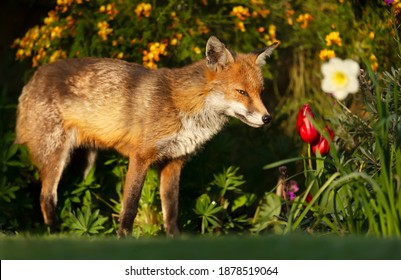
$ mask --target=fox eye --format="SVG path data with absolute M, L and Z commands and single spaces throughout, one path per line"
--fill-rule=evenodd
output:
M 236 91 L 240 94 L 244 96 L 249 97 L 248 91 L 247 93 L 245 90 L 240 89 L 236 89 Z

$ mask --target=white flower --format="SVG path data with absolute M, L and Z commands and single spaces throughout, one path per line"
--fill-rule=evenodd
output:
M 323 78 L 321 87 L 324 92 L 333 94 L 338 100 L 342 100 L 346 98 L 349 93 L 356 93 L 359 88 L 359 83 L 357 78 L 360 72 L 360 68 L 358 64 L 354 61 L 349 59 L 343 60 L 336 58 L 331 58 L 330 60 L 322 65 L 321 70 L 323 74 Z

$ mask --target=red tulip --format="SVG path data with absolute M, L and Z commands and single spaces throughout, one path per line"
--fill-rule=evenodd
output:
M 308 204 L 311 202 L 313 198 L 311 194 L 309 193 L 308 193 L 305 200 Z
M 320 136 L 319 141 L 316 145 L 312 146 L 312 150 L 316 155 L 316 150 L 317 148 L 322 156 L 323 156 L 327 154 L 330 150 L 330 146 L 328 141 L 321 135 Z M 334 131 L 332 130 L 326 125 L 325 130 L 328 132 L 331 139 L 332 141 L 334 137 Z
M 300 136 L 303 141 L 312 145 L 314 145 L 318 143 L 319 139 L 319 133 L 315 127 L 314 127 L 310 121 L 307 116 L 311 117 L 309 118 L 314 118 L 314 116 L 309 104 L 304 104 L 301 108 L 298 114 L 296 128 Z

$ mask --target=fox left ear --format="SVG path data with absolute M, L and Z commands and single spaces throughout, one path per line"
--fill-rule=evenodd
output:
M 218 38 L 214 36 L 211 36 L 207 42 L 206 48 L 206 52 L 207 66 L 211 69 L 215 71 L 219 71 L 227 67 L 230 63 L 234 62 L 234 58 L 232 54 Z
M 267 47 L 260 50 L 257 50 L 253 52 L 253 53 L 257 55 L 257 57 L 255 63 L 260 66 L 262 66 L 266 64 L 266 58 L 270 56 L 273 52 L 275 48 L 278 44 L 278 42 L 274 42 L 274 43 Z

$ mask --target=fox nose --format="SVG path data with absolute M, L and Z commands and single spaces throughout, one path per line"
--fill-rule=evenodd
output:
M 265 124 L 270 123 L 270 122 L 272 119 L 271 115 L 267 114 L 263 116 L 262 119 L 263 123 Z

